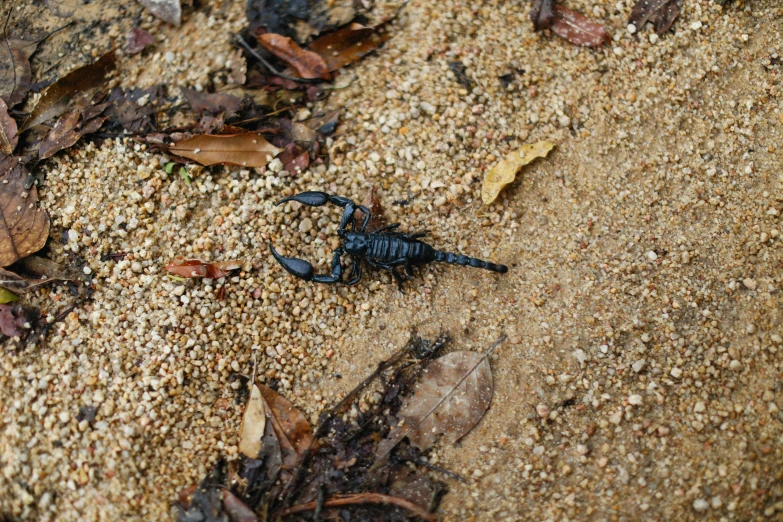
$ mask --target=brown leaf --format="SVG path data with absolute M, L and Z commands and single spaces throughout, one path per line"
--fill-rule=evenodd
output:
M 0 98 L 0 152 L 9 155 L 12 153 L 18 142 L 17 126 L 16 122 L 8 113 L 8 108 L 5 102 Z
M 253 133 L 230 135 L 198 135 L 176 143 L 170 146 L 169 151 L 173 154 L 193 160 L 205 166 L 219 164 L 234 165 L 248 167 L 262 167 L 269 163 L 281 150 L 270 144 L 260 135 Z
M 77 281 L 86 279 L 83 272 L 71 270 L 63 267 L 59 264 L 49 259 L 38 256 L 32 255 L 23 258 L 16 264 L 26 273 L 31 274 L 42 278 L 42 280 L 56 280 Z
M 555 4 L 554 6 L 554 19 L 550 29 L 556 34 L 568 40 L 574 44 L 589 47 L 599 47 L 611 39 L 603 26 L 596 22 L 587 18 L 581 14 L 565 7 Z
M 222 489 L 221 491 L 223 506 L 228 514 L 232 522 L 257 522 L 258 519 L 253 511 L 243 502 L 236 496 L 227 489 Z
M 376 462 L 384 460 L 395 446 L 404 438 L 408 437 L 412 445 L 423 450 L 430 448 L 435 442 L 438 436 L 442 435 L 447 442 L 454 443 L 466 434 L 477 424 L 489 407 L 493 393 L 493 382 L 490 366 L 486 354 L 466 351 L 459 351 L 450 353 L 434 361 L 426 368 L 425 373 L 415 387 L 413 395 L 405 401 L 398 415 L 404 422 L 392 429 L 387 438 L 380 442 L 376 451 Z
M 105 111 L 111 122 L 118 124 L 126 131 L 136 133 L 146 132 L 156 129 L 154 114 L 160 102 L 165 96 L 164 88 L 161 84 L 147 89 L 130 89 L 126 91 L 118 87 L 112 90 L 107 100 L 113 104 Z
M 290 38 L 272 33 L 268 33 L 257 36 L 258 42 L 270 52 L 287 63 L 298 73 L 300 77 L 307 79 L 314 79 L 318 78 L 331 81 L 332 77 L 326 64 L 323 58 L 314 52 L 302 49 Z
M 104 55 L 94 63 L 86 65 L 68 73 L 47 88 L 43 93 L 38 102 L 22 126 L 20 132 L 46 121 L 63 113 L 85 99 L 88 92 L 94 88 L 103 84 L 111 71 L 115 68 L 116 60 L 116 53 L 112 50 Z
M 26 337 L 29 332 L 29 328 L 25 328 L 25 324 L 30 322 L 24 309 L 21 305 L 14 305 L 2 304 L 0 307 L 0 332 L 9 337 L 17 337 L 22 338 Z
M 645 23 L 649 22 L 653 23 L 656 33 L 660 35 L 668 31 L 679 14 L 683 4 L 683 0 L 638 0 L 631 13 L 629 22 L 635 25 L 639 31 L 642 29 Z
M 223 93 L 201 93 L 192 89 L 181 87 L 180 89 L 183 95 L 186 99 L 194 112 L 199 113 L 206 111 L 213 114 L 224 112 L 227 117 L 239 111 L 241 103 L 241 99 L 231 95 Z
M 13 272 L 0 268 L 0 287 L 13 291 L 20 294 L 23 294 L 32 289 L 36 288 L 53 280 L 54 279 L 29 279 L 21 276 Z
M 186 260 L 178 259 L 166 265 L 164 270 L 184 278 L 199 278 L 218 279 L 224 277 L 231 271 L 239 268 L 244 264 L 242 260 L 209 263 L 198 260 Z
M 550 28 L 554 21 L 553 4 L 553 0 L 533 0 L 533 6 L 530 12 L 530 18 L 533 23 L 535 32 Z
M 25 41 L 4 39 L 0 41 L 0 97 L 6 104 L 10 108 L 23 101 L 29 90 L 31 79 L 31 69 L 25 45 Z M 32 44 L 32 51 L 37 47 Z
M 178 27 L 181 23 L 181 19 L 182 13 L 180 0 L 137 0 L 142 6 L 152 14 L 162 20 Z
M 151 34 L 145 30 L 137 27 L 130 31 L 126 37 L 126 45 L 124 50 L 127 55 L 135 55 L 154 42 L 154 40 Z
M 348 26 L 320 37 L 314 41 L 308 46 L 308 50 L 316 53 L 323 59 L 329 71 L 335 71 L 358 60 L 382 45 L 391 35 L 387 32 L 380 32 L 375 28 L 367 27 L 357 23 L 353 23 Z
M 27 171 L 17 157 L 8 157 L 0 162 L 0 216 L 2 220 L 0 224 L 0 267 L 5 267 L 24 257 L 41 249 L 45 244 L 48 237 L 50 223 L 48 214 L 45 210 L 38 208 L 38 198 L 36 186 L 25 187 L 29 177 Z
M 362 202 L 362 205 L 366 207 L 370 210 L 371 217 L 366 231 L 369 232 L 381 228 L 386 224 L 386 220 L 384 217 L 384 211 L 380 201 L 376 194 L 376 187 L 372 186 Z M 362 225 L 365 218 L 365 213 L 361 210 L 357 210 L 354 214 L 354 220 L 357 227 Z
M 83 136 L 97 131 L 108 117 L 99 115 L 109 104 L 104 103 L 81 110 L 75 110 L 67 113 L 60 117 L 53 127 L 49 130 L 39 147 L 39 159 L 45 159 L 64 149 L 71 147 Z
M 258 387 L 271 415 L 271 422 L 280 444 L 283 457 L 283 464 L 288 467 L 296 466 L 308 451 L 313 439 L 313 432 L 311 426 L 300 411 L 294 407 L 292 403 L 270 388 L 258 383 Z

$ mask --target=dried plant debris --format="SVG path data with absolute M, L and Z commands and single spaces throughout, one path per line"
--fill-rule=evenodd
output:
M 357 14 L 354 0 L 248 0 L 246 14 L 250 24 L 250 31 L 256 33 L 260 28 L 264 32 L 274 33 L 292 38 L 301 45 L 313 36 L 336 28 L 351 22 Z
M 107 125 L 108 129 L 121 129 L 130 133 L 144 133 L 154 131 L 157 127 L 156 111 L 165 100 L 165 89 L 161 84 L 147 89 L 139 89 L 135 88 L 126 90 L 118 87 L 113 89 L 106 100 L 112 104 L 106 109 L 105 114 L 109 117 Z
M 4 304 L 0 304 L 0 333 L 9 337 L 16 337 L 23 339 L 28 335 L 31 328 L 31 319 L 27 310 L 18 304 L 14 305 Z
M 0 287 L 14 292 L 19 294 L 23 294 L 31 290 L 53 281 L 57 280 L 48 278 L 44 279 L 29 279 L 11 271 L 0 268 Z
M 124 50 L 126 54 L 131 55 L 137 54 L 154 42 L 154 40 L 151 34 L 145 30 L 137 27 L 131 30 L 126 37 L 126 42 Z
M 30 88 L 31 80 L 31 69 L 29 61 L 29 57 L 36 48 L 36 44 L 12 39 L 2 39 L 0 43 L 0 97 L 10 109 L 25 99 Z
M 533 0 L 533 6 L 530 12 L 530 18 L 533 23 L 535 31 L 539 31 L 550 28 L 554 21 L 553 0 Z
M 294 70 L 301 78 L 308 79 L 316 79 L 331 80 L 332 77 L 326 64 L 323 58 L 317 54 L 311 51 L 302 49 L 290 38 L 282 36 L 278 34 L 267 33 L 258 36 L 257 39 L 260 44 L 270 52 L 282 60 Z
M 678 16 L 683 5 L 683 0 L 639 0 L 634 7 L 630 16 L 629 21 L 640 31 L 647 22 L 652 23 L 657 34 L 661 35 L 669 30 Z
M 384 216 L 384 211 L 379 198 L 376 193 L 376 187 L 372 186 L 368 191 L 362 203 L 362 206 L 367 207 L 370 211 L 371 216 L 367 228 L 369 232 L 379 229 L 386 225 L 386 220 Z M 354 221 L 357 227 L 361 226 L 365 218 L 365 213 L 359 209 L 354 213 Z
M 20 132 L 58 116 L 71 109 L 76 105 L 83 104 L 89 99 L 88 94 L 95 88 L 104 84 L 109 74 L 114 70 L 116 62 L 116 55 L 115 51 L 110 51 L 95 62 L 79 68 L 69 73 L 56 81 L 46 89 L 22 126 Z
M 11 155 L 18 142 L 17 123 L 8 113 L 8 108 L 5 102 L 0 98 L 0 152 L 1 152 L 7 155 Z
M 462 62 L 456 61 L 448 64 L 450 69 L 454 74 L 458 82 L 469 92 L 471 92 L 473 88 L 475 82 L 466 76 L 466 67 Z
M 207 112 L 214 115 L 223 113 L 226 118 L 232 116 L 240 110 L 242 101 L 241 99 L 226 93 L 204 93 L 191 89 L 182 87 L 180 90 L 190 106 L 192 111 L 196 113 Z
M 554 5 L 554 17 L 550 29 L 556 34 L 566 39 L 570 42 L 577 45 L 588 47 L 597 47 L 607 43 L 611 39 L 606 30 L 601 24 L 589 19 L 577 12 L 559 5 Z
M 59 118 L 55 124 L 48 132 L 39 146 L 39 158 L 44 159 L 50 157 L 59 151 L 72 146 L 83 136 L 97 131 L 109 117 L 103 115 L 104 110 L 108 107 L 109 103 L 107 102 L 79 110 L 68 112 Z
M 170 24 L 177 26 L 181 25 L 182 11 L 180 0 L 137 0 L 140 4 L 152 14 L 158 18 Z
M 357 61 L 383 44 L 390 36 L 389 32 L 382 31 L 377 27 L 369 27 L 356 23 L 352 23 L 347 26 L 322 36 L 315 40 L 308 46 L 309 50 L 319 55 L 324 61 L 328 70 L 332 72 Z
M 17 157 L 7 157 L 0 162 L 0 211 L 2 218 L 0 225 L 0 267 L 5 267 L 24 257 L 40 250 L 45 244 L 48 237 L 50 222 L 49 217 L 46 211 L 38 207 L 38 198 L 37 189 L 30 181 L 27 170 Z
M 540 157 L 546 157 L 550 151 L 554 148 L 554 144 L 550 142 L 541 141 L 533 144 L 528 144 L 510 153 L 490 170 L 486 175 L 482 186 L 481 193 L 482 199 L 485 205 L 491 204 L 497 197 L 502 189 L 516 178 L 517 173 L 521 167 Z
M 169 146 L 169 153 L 193 160 L 205 166 L 220 164 L 248 167 L 261 167 L 266 165 L 282 151 L 271 144 L 261 135 L 254 133 L 244 133 L 231 135 L 198 135 L 178 142 Z
M 177 276 L 187 278 L 199 278 L 218 279 L 226 276 L 230 271 L 238 269 L 242 266 L 243 262 L 242 260 L 220 262 L 207 262 L 199 260 L 188 260 L 178 259 L 163 267 L 166 271 Z

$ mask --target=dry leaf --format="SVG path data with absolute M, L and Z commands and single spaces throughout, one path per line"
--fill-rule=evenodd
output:
M 367 27 L 357 23 L 353 23 L 348 26 L 320 37 L 314 41 L 308 46 L 308 50 L 316 53 L 323 59 L 329 71 L 335 71 L 358 60 L 382 45 L 390 36 L 388 32 L 380 32 L 375 28 Z
M 289 468 L 297 465 L 307 452 L 313 440 L 313 434 L 311 426 L 299 410 L 294 407 L 292 403 L 267 386 L 259 384 L 258 387 L 271 415 L 271 421 L 282 451 L 282 463 Z
M 250 459 L 257 459 L 261 453 L 263 435 L 265 431 L 267 414 L 265 404 L 258 386 L 253 386 L 243 417 L 240 429 L 239 451 Z
M 0 152 L 9 155 L 12 153 L 18 142 L 17 126 L 16 122 L 8 113 L 8 108 L 5 102 L 0 98 Z
M 367 233 L 383 227 L 386 223 L 386 219 L 384 217 L 384 211 L 380 201 L 376 194 L 376 187 L 372 186 L 362 202 L 362 206 L 367 207 L 370 211 L 371 217 L 367 227 Z M 365 218 L 365 213 L 358 208 L 354 215 L 354 221 L 357 227 L 362 225 Z
M 232 522 L 257 522 L 258 519 L 254 512 L 243 502 L 236 496 L 227 489 L 222 489 L 221 492 L 223 506 L 228 514 Z
M 332 77 L 326 64 L 323 58 L 314 52 L 302 49 L 290 38 L 272 33 L 268 33 L 257 36 L 257 41 L 270 52 L 291 66 L 298 73 L 301 78 L 331 80 Z
M 0 288 L 0 304 L 6 304 L 12 302 L 18 301 L 19 297 L 15 294 L 5 288 Z
M 232 270 L 240 268 L 243 264 L 243 260 L 210 263 L 198 260 L 186 260 L 178 259 L 166 265 L 164 269 L 173 274 L 186 278 L 199 278 L 218 279 L 226 276 Z
M 109 104 L 104 103 L 79 110 L 71 111 L 60 117 L 53 127 L 49 130 L 39 146 L 39 159 L 45 159 L 64 149 L 71 147 L 83 136 L 97 131 L 108 117 L 100 115 Z
M 253 133 L 230 135 L 199 135 L 179 142 L 170 146 L 169 151 L 173 154 L 193 160 L 205 166 L 220 164 L 234 165 L 246 167 L 261 167 L 266 165 L 281 151 L 269 143 L 260 135 Z
M 25 272 L 42 278 L 41 281 L 47 280 L 61 280 L 74 281 L 83 280 L 85 276 L 83 272 L 66 269 L 57 263 L 49 259 L 38 256 L 32 255 L 21 259 L 18 263 L 19 267 Z M 32 282 L 37 283 L 34 279 Z
M 555 145 L 550 142 L 541 141 L 534 144 L 527 144 L 509 154 L 489 171 L 486 175 L 483 183 L 481 193 L 482 199 L 485 205 L 489 205 L 496 199 L 503 187 L 514 180 L 519 169 L 525 165 L 540 157 L 546 157 Z
M 26 52 L 28 46 L 32 46 L 33 52 L 36 47 L 35 43 L 30 44 L 19 40 L 0 39 L 0 97 L 6 104 L 10 108 L 23 101 L 29 90 L 31 79 L 31 69 L 28 56 Z
M 377 461 L 383 461 L 397 444 L 404 438 L 408 437 L 412 445 L 422 450 L 430 448 L 441 434 L 447 443 L 454 443 L 464 436 L 477 424 L 489 407 L 493 393 L 493 382 L 489 362 L 485 353 L 459 351 L 448 354 L 430 363 L 415 388 L 412 396 L 405 401 L 397 416 L 404 421 L 392 429 L 387 438 L 380 442 L 376 451 Z
M 21 276 L 13 272 L 0 268 L 0 287 L 10 290 L 14 292 L 23 294 L 32 289 L 54 280 L 55 279 L 29 279 Z
M 629 22 L 635 25 L 636 29 L 640 31 L 648 21 L 653 24 L 657 34 L 660 35 L 668 31 L 675 20 L 678 17 L 683 4 L 683 0 L 639 0 L 634 7 L 630 16 Z
M 581 14 L 565 7 L 555 4 L 554 6 L 554 18 L 550 29 L 556 34 L 566 39 L 574 44 L 589 47 L 595 47 L 600 46 L 610 40 L 610 38 L 605 28 L 600 24 L 585 17 Z
M 44 91 L 35 107 L 23 124 L 19 132 L 23 131 L 57 116 L 72 108 L 74 104 L 84 99 L 86 95 L 90 90 L 103 84 L 111 71 L 115 68 L 116 60 L 116 52 L 112 50 L 93 63 L 82 67 L 70 72 L 51 85 Z
M 154 40 L 151 34 L 145 30 L 137 27 L 130 31 L 126 37 L 126 45 L 124 50 L 127 55 L 135 55 L 154 42 Z
M 225 112 L 227 117 L 239 111 L 241 103 L 241 99 L 231 95 L 223 93 L 201 93 L 192 89 L 181 87 L 180 89 L 183 95 L 186 99 L 194 112 L 199 113 L 206 111 L 215 114 Z
M 553 0 L 533 0 L 533 6 L 530 12 L 530 18 L 533 23 L 535 31 L 539 31 L 550 27 L 554 21 L 553 4 Z
M 30 324 L 26 312 L 22 306 L 18 304 L 16 305 L 0 304 L 0 332 L 9 337 L 15 337 L 24 338 L 29 332 L 29 328 L 25 328 L 25 324 Z
M 0 226 L 0 267 L 5 267 L 41 249 L 45 244 L 48 237 L 50 223 L 48 214 L 45 210 L 38 208 L 38 198 L 36 186 L 25 187 L 28 180 L 28 173 L 17 157 L 8 157 L 0 162 L 0 212 L 2 219 Z
M 181 19 L 182 13 L 180 0 L 137 0 L 142 6 L 152 14 L 162 20 L 178 27 L 181 23 Z

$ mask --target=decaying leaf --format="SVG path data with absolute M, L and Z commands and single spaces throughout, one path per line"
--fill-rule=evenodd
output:
M 301 78 L 331 80 L 332 77 L 326 64 L 323 58 L 314 52 L 302 49 L 290 38 L 272 33 L 268 33 L 257 36 L 258 42 L 270 52 L 291 66 L 298 74 Z
M 151 34 L 145 30 L 137 27 L 130 31 L 126 37 L 126 45 L 124 49 L 125 53 L 129 55 L 133 55 L 140 52 L 149 45 L 153 43 L 154 40 Z
M 231 271 L 239 268 L 243 265 L 243 260 L 210 263 L 198 260 L 186 260 L 178 259 L 166 265 L 164 269 L 173 274 L 186 278 L 199 278 L 218 279 L 224 277 Z
M 29 323 L 26 312 L 22 306 L 18 304 L 14 305 L 4 304 L 0 304 L 0 332 L 9 337 L 15 337 L 24 338 L 29 333 L 29 329 L 24 326 Z
M 162 20 L 178 27 L 181 23 L 182 10 L 180 0 L 137 0 L 140 4 L 152 14 Z
M 236 496 L 226 489 L 221 490 L 223 505 L 232 522 L 256 522 L 258 519 L 254 512 Z
M 562 6 L 555 4 L 553 7 L 554 17 L 550 29 L 556 34 L 566 39 L 574 44 L 589 47 L 595 47 L 600 46 L 609 41 L 610 38 L 605 28 L 601 24 L 589 19 L 577 12 Z
M 454 443 L 464 436 L 477 424 L 489 407 L 493 393 L 493 380 L 486 353 L 459 351 L 449 353 L 429 364 L 420 380 L 415 387 L 413 395 L 404 402 L 398 416 L 403 422 L 392 429 L 387 438 L 380 442 L 376 450 L 377 459 L 382 461 L 403 438 L 408 437 L 412 446 L 425 450 L 431 447 L 441 435 L 447 443 Z
M 98 130 L 107 118 L 107 116 L 100 116 L 109 103 L 102 103 L 82 110 L 78 109 L 67 113 L 60 117 L 53 127 L 49 130 L 39 146 L 39 159 L 44 159 L 50 157 L 59 151 L 73 146 L 82 136 L 92 133 Z
M 639 31 L 648 21 L 652 23 L 657 34 L 660 35 L 669 30 L 675 20 L 678 16 L 683 5 L 683 0 L 638 0 L 630 15 L 629 22 L 635 25 Z
M 17 293 L 23 294 L 32 289 L 54 280 L 55 279 L 29 279 L 21 276 L 13 272 L 0 268 L 0 287 L 4 288 Z
M 371 217 L 367 227 L 367 233 L 378 229 L 386 225 L 386 220 L 384 217 L 384 211 L 380 201 L 376 194 L 376 187 L 372 186 L 362 202 L 362 205 L 370 209 Z M 360 226 L 363 222 L 365 218 L 365 214 L 362 210 L 357 210 L 354 215 L 354 220 L 357 226 Z
M 329 71 L 335 71 L 358 60 L 382 45 L 390 36 L 388 32 L 380 32 L 377 28 L 367 27 L 357 23 L 353 23 L 336 31 L 319 37 L 308 46 L 308 50 L 316 53 L 323 59 Z
M 258 383 L 258 387 L 271 415 L 270 419 L 280 445 L 283 465 L 287 467 L 292 467 L 298 464 L 308 450 L 313 440 L 313 432 L 311 426 L 300 411 L 294 407 L 292 403 L 267 386 Z
M 183 95 L 186 99 L 194 112 L 199 113 L 205 111 L 214 114 L 224 113 L 227 117 L 239 111 L 241 103 L 241 99 L 231 95 L 223 93 L 202 93 L 192 89 L 181 87 L 180 89 Z
M 8 113 L 8 108 L 5 102 L 0 98 L 0 152 L 9 155 L 12 153 L 18 142 L 17 126 L 16 122 Z
M 0 212 L 2 219 L 0 223 L 0 267 L 6 267 L 14 262 L 39 250 L 44 246 L 48 237 L 50 223 L 48 214 L 45 210 L 38 208 L 38 198 L 36 186 L 26 187 L 28 179 L 28 173 L 17 157 L 8 157 L 0 162 Z
M 44 91 L 36 105 L 22 126 L 19 132 L 23 131 L 62 114 L 83 100 L 87 99 L 87 94 L 94 88 L 103 84 L 111 71 L 115 68 L 116 60 L 116 52 L 112 50 L 104 55 L 94 63 L 86 65 L 68 73 L 51 85 Z
M 165 97 L 165 89 L 161 84 L 147 89 L 130 89 L 126 91 L 119 87 L 113 88 L 107 100 L 111 105 L 107 108 L 106 113 L 109 117 L 109 125 L 118 125 L 128 132 L 137 133 L 146 132 L 156 129 L 155 119 L 154 115 L 160 103 Z
M 31 68 L 24 44 L 28 43 L 19 40 L 3 39 L 0 43 L 0 97 L 6 104 L 10 108 L 21 102 L 29 91 L 31 79 Z M 36 46 L 31 43 L 33 52 Z
M 169 151 L 173 154 L 193 160 L 205 166 L 219 164 L 234 165 L 248 167 L 263 167 L 282 151 L 269 143 L 260 135 L 252 133 L 230 135 L 198 135 L 171 145 Z
M 542 141 L 532 144 L 526 144 L 519 149 L 510 153 L 486 174 L 482 187 L 481 193 L 482 199 L 485 205 L 489 205 L 496 199 L 503 187 L 510 183 L 514 180 L 519 169 L 525 165 L 540 157 L 546 157 L 549 152 L 554 148 L 554 144 L 550 142 Z
M 248 0 L 246 10 L 246 15 L 249 22 L 251 32 L 255 32 L 260 28 L 264 28 L 266 32 L 278 34 L 294 38 L 298 43 L 303 44 L 312 36 L 350 23 L 356 17 L 356 8 L 353 0 Z
M 19 260 L 18 265 L 24 272 L 41 278 L 40 282 L 54 280 L 77 281 L 82 280 L 86 277 L 83 272 L 65 268 L 56 262 L 49 259 L 34 255 L 31 255 Z M 32 284 L 37 284 L 37 280 L 32 280 Z M 18 292 L 20 288 L 11 288 Z
M 540 31 L 551 27 L 554 20 L 553 5 L 553 0 L 533 0 L 533 6 L 530 13 L 530 18 L 533 23 L 535 31 Z
M 18 301 L 19 297 L 12 292 L 4 288 L 0 288 L 0 304 L 6 304 L 12 302 Z
M 250 459 L 258 459 L 262 446 L 262 441 L 266 426 L 267 413 L 265 404 L 258 386 L 253 385 L 250 395 L 243 417 L 240 429 L 239 451 Z

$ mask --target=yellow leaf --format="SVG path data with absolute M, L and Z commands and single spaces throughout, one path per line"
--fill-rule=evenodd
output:
M 515 178 L 517 173 L 521 167 L 540 157 L 546 157 L 550 151 L 554 148 L 554 143 L 543 141 L 532 144 L 526 144 L 519 149 L 510 153 L 487 173 L 483 184 L 481 192 L 482 199 L 485 205 L 489 205 L 496 199 L 503 187 L 512 182 Z
M 0 304 L 5 304 L 11 302 L 19 301 L 19 297 L 15 294 L 4 288 L 0 288 Z

